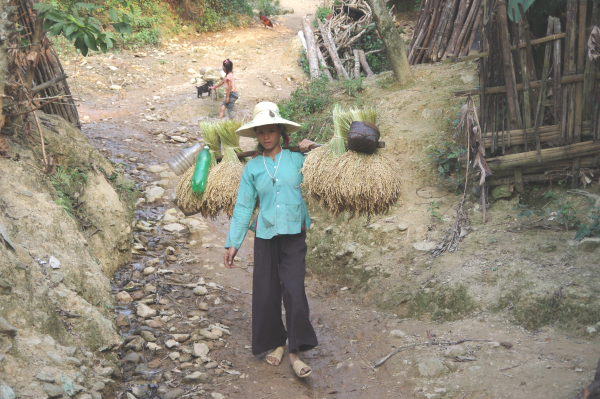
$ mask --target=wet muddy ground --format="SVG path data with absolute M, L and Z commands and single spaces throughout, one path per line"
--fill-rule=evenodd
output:
M 308 1 L 292 5 L 297 12 L 281 18 L 281 23 L 272 31 L 256 27 L 172 41 L 140 58 L 128 53 L 75 59 L 65 62 L 74 94 L 81 99 L 79 110 L 84 123 L 83 130 L 93 144 L 124 169 L 142 191 L 155 185 L 167 189 L 163 197 L 152 203 L 139 203 L 136 214 L 142 228 L 135 231 L 136 249 L 132 263 L 116 273 L 111 285 L 121 301 L 116 309 L 116 319 L 125 343 L 120 351 L 123 379 L 113 397 L 150 398 L 155 392 L 163 398 L 374 398 L 381 397 L 424 398 L 567 398 L 590 383 L 598 358 L 591 342 L 570 338 L 550 328 L 531 332 L 509 323 L 505 315 L 476 312 L 459 321 L 444 323 L 404 319 L 362 305 L 355 294 L 324 281 L 308 278 L 306 285 L 313 322 L 321 345 L 301 356 L 315 371 L 305 380 L 296 378 L 285 356 L 281 366 L 274 367 L 251 355 L 250 335 L 253 258 L 251 233 L 243 244 L 235 270 L 222 267 L 223 246 L 229 223 L 227 219 L 205 220 L 198 215 L 187 219 L 175 210 L 171 199 L 177 179 L 163 164 L 185 146 L 201 139 L 196 122 L 216 115 L 219 104 L 209 99 L 197 99 L 195 89 L 189 82 L 188 68 L 216 67 L 226 58 L 233 59 L 241 95 L 237 108 L 239 117 L 248 116 L 257 100 L 284 98 L 304 78 L 296 62 L 293 40 L 302 14 L 315 8 L 317 3 Z M 377 360 L 396 350 L 400 351 L 376 369 Z M 188 140 L 184 144 L 170 138 L 175 136 Z M 110 90 L 112 84 L 122 85 L 122 90 Z M 245 150 L 253 145 L 250 141 L 241 143 Z M 269 77 L 271 87 L 262 81 Z

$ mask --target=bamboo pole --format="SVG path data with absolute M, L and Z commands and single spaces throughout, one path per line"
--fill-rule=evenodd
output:
M 547 126 L 541 126 L 539 130 L 541 144 L 552 141 L 558 141 L 560 138 L 560 125 L 551 125 Z M 535 131 L 535 127 L 527 129 L 527 134 L 525 135 L 522 130 L 512 132 L 512 143 L 516 145 L 522 145 L 526 143 L 525 139 L 527 136 L 527 143 L 532 143 L 533 141 Z M 592 125 L 592 121 L 584 121 L 582 124 L 582 137 L 593 136 Z M 489 132 L 483 135 L 484 144 L 486 148 L 491 148 L 492 136 Z M 499 132 L 500 136 L 509 132 Z
M 505 83 L 507 89 L 506 96 L 511 129 L 517 129 L 522 126 L 522 122 L 520 118 L 518 103 L 518 99 L 513 65 L 511 57 L 507 17 L 507 12 L 505 0 L 498 0 L 498 13 L 497 18 L 498 18 L 500 46 L 502 51 L 503 64 Z M 520 168 L 515 168 L 515 178 L 517 191 L 522 192 L 524 188 L 522 181 L 522 172 Z M 513 151 L 518 153 L 518 147 L 513 145 Z
M 435 0 L 428 0 L 424 12 L 424 17 L 422 25 L 419 27 L 420 31 L 408 57 L 409 64 L 412 65 L 415 63 L 416 56 L 419 54 L 426 36 L 427 32 L 427 28 L 431 20 L 432 14 L 432 4 Z
M 524 11 L 522 3 L 517 4 L 522 16 L 521 21 L 523 29 L 523 35 L 525 43 L 524 55 L 527 63 L 527 71 L 529 75 L 529 80 L 532 81 L 537 80 L 536 77 L 535 64 L 533 58 L 533 54 L 531 41 L 531 37 L 528 20 Z M 536 94 L 530 86 L 530 94 L 529 98 L 533 106 L 534 111 L 537 107 L 537 103 Z
M 542 84 L 539 93 L 538 105 L 535 120 L 535 134 L 536 146 L 538 157 L 538 162 L 541 162 L 541 152 L 540 135 L 539 130 L 543 123 L 547 92 L 547 87 L 546 83 L 548 78 L 550 65 L 550 61 L 552 50 L 552 44 L 547 42 L 541 79 Z M 553 18 L 548 18 L 547 31 L 549 35 L 553 30 Z
M 526 130 L 532 128 L 531 113 L 531 104 L 530 97 L 535 96 L 530 86 L 530 76 L 528 71 L 529 67 L 527 61 L 526 49 L 517 49 L 515 52 L 517 62 L 521 67 L 521 76 L 523 84 L 523 105 L 524 121 L 523 132 L 525 136 L 525 143 L 527 143 L 527 134 Z M 524 26 L 525 17 L 522 13 L 523 16 L 518 24 L 519 35 L 515 36 L 520 38 L 520 40 L 525 41 L 525 37 L 528 32 Z M 513 20 L 516 20 L 514 8 L 513 9 Z M 527 145 L 525 145 L 525 151 L 527 151 Z
M 465 25 L 465 21 L 467 17 L 468 13 L 468 9 L 470 5 L 470 0 L 462 0 L 460 2 L 458 11 L 451 36 L 446 50 L 447 55 L 453 54 L 459 37 Z
M 561 119 L 562 79 L 561 75 L 562 71 L 561 64 L 561 40 L 554 40 L 554 53 L 553 80 L 554 84 L 553 89 L 555 125 L 561 125 Z M 557 37 L 561 32 L 561 25 L 560 18 L 554 18 L 554 32 Z M 561 138 L 561 144 L 563 143 L 564 135 Z
M 461 56 L 466 56 L 469 52 L 471 48 L 479 30 L 481 26 L 483 17 L 483 9 L 480 5 L 477 15 L 477 16 L 466 45 L 463 48 L 462 53 L 461 51 Z
M 572 174 L 567 171 L 557 170 L 553 173 L 531 174 L 523 175 L 523 183 L 535 183 L 548 182 L 562 180 L 567 178 Z M 495 178 L 485 183 L 488 183 L 490 187 L 506 185 L 512 184 L 515 181 L 511 178 Z
M 576 32 L 575 33 L 578 0 L 568 0 L 567 5 L 566 34 L 567 33 L 564 56 L 565 64 L 565 75 L 572 75 L 576 74 L 575 56 Z M 573 140 L 575 116 L 575 94 L 573 85 L 569 85 L 563 92 L 563 107 L 562 118 L 563 130 L 566 138 L 566 142 L 570 144 Z
M 423 42 L 422 47 L 417 55 L 414 63 L 416 64 L 420 63 L 423 59 L 431 43 L 430 43 L 433 32 L 438 23 L 441 11 L 441 0 L 433 0 L 433 9 L 431 19 L 429 24 L 427 33 Z
M 463 47 L 462 47 L 466 37 L 468 39 L 467 33 L 470 29 L 474 22 L 478 13 L 481 0 L 474 0 L 469 11 L 467 18 L 463 27 L 457 39 L 454 49 L 453 53 L 453 57 L 458 57 Z
M 576 75 L 564 76 L 560 79 L 561 85 L 574 83 L 575 82 L 579 82 L 584 80 L 585 75 L 581 74 L 582 75 Z M 456 97 L 461 97 L 471 95 L 480 91 L 480 88 L 473 88 L 469 90 L 463 90 L 454 92 L 453 95 Z M 485 94 L 506 93 L 506 86 L 498 86 L 496 87 L 489 87 L 485 89 Z M 541 86 L 541 82 L 539 80 L 537 81 L 530 82 L 530 87 L 536 89 Z M 523 84 L 517 84 L 516 87 L 517 90 L 523 90 Z M 555 86 L 553 81 L 548 81 L 545 83 L 549 86 Z M 595 76 L 596 79 L 600 79 L 600 72 L 597 72 Z
M 596 142 L 588 141 L 554 148 L 542 149 L 541 154 L 542 162 L 551 162 L 598 154 L 600 153 L 600 142 Z M 510 168 L 515 168 L 524 167 L 537 164 L 537 153 L 533 152 L 525 152 L 523 153 L 501 156 L 485 160 L 492 171 Z
M 528 174 L 545 173 L 563 170 L 570 171 L 573 163 L 569 160 L 565 160 L 561 161 L 547 162 L 537 163 L 527 168 Z M 600 155 L 594 155 L 581 158 L 581 168 L 593 168 L 600 167 Z M 494 172 L 492 178 L 509 176 L 513 173 L 511 169 L 502 169 Z
M 451 0 L 450 3 L 451 8 L 449 9 L 448 20 L 446 24 L 445 28 L 441 36 L 440 44 L 435 54 L 434 52 L 435 59 L 432 60 L 435 62 L 443 58 L 450 38 L 454 28 L 455 17 L 459 7 L 459 0 Z
M 419 32 L 418 32 L 417 28 L 421 26 L 423 13 L 423 2 L 428 1 L 426 0 L 420 0 L 420 2 L 419 11 L 416 19 L 417 23 L 415 25 L 415 30 L 413 31 L 413 35 L 409 44 L 407 48 L 407 57 L 408 57 L 412 49 L 417 38 Z
M 436 55 L 442 39 L 443 33 L 449 21 L 449 15 L 453 6 L 453 0 L 444 2 L 444 7 L 442 11 L 438 25 L 436 28 L 435 33 L 431 41 L 431 44 L 426 54 L 426 58 L 434 62 L 437 61 Z
M 583 110 L 582 119 L 586 120 L 590 119 L 592 112 L 592 106 L 593 102 L 592 99 L 594 95 L 594 89 L 596 85 L 596 81 L 595 77 L 597 70 L 597 66 L 596 62 L 589 59 L 589 57 L 585 57 L 586 61 L 584 76 L 583 91 Z M 600 8 L 597 2 L 593 2 L 592 10 L 591 23 L 592 26 L 600 24 Z

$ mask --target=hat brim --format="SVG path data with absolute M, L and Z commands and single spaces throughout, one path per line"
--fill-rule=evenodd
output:
M 273 117 L 267 116 L 269 117 L 258 117 L 236 130 L 236 134 L 243 137 L 256 138 L 255 128 L 261 126 L 273 124 L 281 124 L 286 126 L 286 133 L 292 133 L 297 131 L 301 129 L 301 125 L 291 121 L 285 119 L 278 116 Z

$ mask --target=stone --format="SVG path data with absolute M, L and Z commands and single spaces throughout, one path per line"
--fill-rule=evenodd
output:
M 77 352 L 77 348 L 73 346 L 69 346 L 71 347 L 65 347 L 64 346 L 63 351 L 67 356 L 74 357 Z
M 152 274 L 154 273 L 156 269 L 153 267 L 145 267 L 143 271 L 143 275 L 147 276 Z
M 588 326 L 586 330 L 588 334 L 592 335 L 597 333 L 597 330 L 595 326 Z
M 444 356 L 449 357 L 464 356 L 468 355 L 468 351 L 465 346 L 459 345 L 452 345 L 445 349 Z
M 162 219 L 163 223 L 168 224 L 173 223 L 177 223 L 179 220 L 179 218 L 174 214 L 165 214 Z
M 53 384 L 47 383 L 43 383 L 42 387 L 45 393 L 51 398 L 58 397 L 62 397 L 64 393 L 63 388 L 59 386 Z
M 190 335 L 188 334 L 173 334 L 172 336 L 174 340 L 175 340 L 178 342 L 183 342 L 189 339 Z
M 180 353 L 178 352 L 173 352 L 168 355 L 168 357 L 173 361 L 174 361 L 180 358 Z
M 163 349 L 160 346 L 154 343 L 148 343 L 147 346 L 148 349 L 152 351 L 157 351 Z
M 211 395 L 212 398 L 215 399 L 225 399 L 225 396 L 224 395 L 220 393 L 212 392 Z
M 156 342 L 156 340 L 157 340 L 152 332 L 143 330 L 140 334 L 145 341 L 150 342 Z
M 422 117 L 426 119 L 430 118 L 432 114 L 432 112 L 431 110 L 426 108 L 422 112 Z
M 141 303 L 138 303 L 137 310 L 136 312 L 138 316 L 145 318 L 149 317 L 153 317 L 156 316 L 157 312 L 155 309 L 151 309 L 151 308 Z
M 183 381 L 186 383 L 206 383 L 210 380 L 210 376 L 208 374 L 197 371 L 183 377 Z
M 146 268 L 147 267 L 151 267 L 158 266 L 160 263 L 160 259 L 158 258 L 153 258 L 145 263 Z
M 500 185 L 502 186 L 497 186 L 492 189 L 492 196 L 494 199 L 509 198 L 512 196 L 510 189 L 507 185 Z
M 436 377 L 445 374 L 449 371 L 439 359 L 433 358 L 429 358 L 431 359 L 426 359 L 422 361 L 418 364 L 418 370 L 419 374 L 423 377 Z
M 203 286 L 199 286 L 199 287 L 194 288 L 193 293 L 196 295 L 204 295 L 208 294 L 208 292 L 207 288 Z
M 4 319 L 3 317 L 0 317 L 0 334 L 10 336 L 16 336 L 18 330 Z
M 82 365 L 81 361 L 78 359 L 74 357 L 66 357 L 65 362 L 65 363 L 69 365 L 73 365 L 78 367 Z
M 164 326 L 162 322 L 159 320 L 152 320 L 148 322 L 147 325 L 152 328 L 161 328 Z
M 208 311 L 208 304 L 205 302 L 200 302 L 198 306 L 198 309 L 204 311 Z
M 156 293 L 157 290 L 155 286 L 151 285 L 146 285 L 144 288 L 144 292 L 147 294 L 151 294 Z
M 134 352 L 131 352 L 126 355 L 126 356 L 122 358 L 122 362 L 125 363 L 132 363 L 136 364 L 140 362 L 140 355 Z
M 128 292 L 122 291 L 123 292 L 119 292 L 115 297 L 116 301 L 120 303 L 128 303 L 133 301 L 133 300 L 129 294 Z
M 188 138 L 179 136 L 171 136 L 171 139 L 177 142 L 184 143 L 186 143 L 188 140 Z
M 402 338 L 406 336 L 406 335 L 407 334 L 400 330 L 393 330 L 388 334 L 392 337 L 397 338 Z
M 405 231 L 409 228 L 409 224 L 404 222 L 402 222 L 398 224 L 398 227 L 399 231 Z
M 155 359 L 148 363 L 148 367 L 154 369 L 159 368 L 161 366 L 161 362 L 160 359 Z
M 129 326 L 130 323 L 128 315 L 124 314 L 119 314 L 116 318 L 116 323 L 118 327 L 124 327 Z
M 34 377 L 41 381 L 49 383 L 54 383 L 55 381 L 55 377 L 51 374 L 47 372 L 43 371 L 41 371 Z
M 216 340 L 220 337 L 218 336 L 212 332 L 205 329 L 201 329 L 200 331 L 199 329 L 199 334 L 203 336 L 208 339 L 215 340 Z
M 177 388 L 175 389 L 170 391 L 166 393 L 163 397 L 165 399 L 175 399 L 179 398 L 187 392 L 182 389 L 183 388 Z
M 58 284 L 64 280 L 65 276 L 63 273 L 59 272 L 55 272 L 51 273 L 51 281 Z
M 209 331 L 220 339 L 222 337 L 224 333 L 220 329 L 214 328 Z
M 172 339 L 170 339 L 166 341 L 165 344 L 167 347 L 168 348 L 175 348 L 179 346 L 180 344 L 176 341 Z
M 54 363 L 59 365 L 63 364 L 63 360 L 61 356 L 58 353 L 54 352 L 47 352 L 46 354 Z
M 135 351 L 142 351 L 144 346 L 146 342 L 143 338 L 138 336 L 139 337 L 136 337 L 125 345 L 126 350 L 127 349 L 131 349 Z
M 413 244 L 413 248 L 419 251 L 421 251 L 425 252 L 430 251 L 436 248 L 438 244 L 431 242 L 418 242 Z
M 165 190 L 161 187 L 156 186 L 149 188 L 145 191 L 145 199 L 147 203 L 152 203 L 161 198 L 165 194 Z
M 577 246 L 577 249 L 582 251 L 585 252 L 591 253 L 596 251 L 596 249 L 600 248 L 600 237 L 588 237 L 583 239 L 582 239 Z M 1 328 L 0 331 L 1 333 Z
M 0 384 L 0 399 L 13 399 L 17 398 L 15 393 L 11 387 L 5 384 Z
M 50 256 L 48 260 L 49 265 L 53 268 L 51 269 L 60 269 L 60 265 L 61 265 L 60 261 L 55 257 L 54 256 Z
M 141 299 L 145 297 L 145 294 L 141 291 L 136 291 L 132 293 L 131 296 L 133 300 L 137 300 Z
M 196 357 L 202 357 L 207 356 L 210 351 L 209 347 L 204 343 L 195 343 L 193 348 L 194 350 L 193 355 Z
M 170 232 L 180 232 L 186 229 L 186 227 L 181 224 L 177 223 L 171 223 L 169 224 L 165 225 L 164 224 L 163 229 Z
M 167 170 L 167 166 L 165 165 L 161 165 L 156 164 L 152 165 L 149 165 L 146 170 L 151 173 L 153 173 L 158 174 Z

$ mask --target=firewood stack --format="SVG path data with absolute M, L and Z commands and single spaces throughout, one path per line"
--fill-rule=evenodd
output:
M 483 18 L 482 0 L 421 0 L 421 4 L 414 33 L 407 50 L 408 61 L 412 65 L 422 63 L 436 62 L 448 58 L 454 58 L 467 55 L 480 30 Z
M 325 73 L 335 72 L 338 79 L 346 79 L 360 76 L 361 66 L 364 73 L 367 77 L 374 75 L 367 62 L 365 52 L 355 48 L 360 38 L 374 25 L 371 9 L 366 0 L 343 1 L 341 5 L 333 5 L 325 23 L 317 20 L 319 27 L 315 30 L 312 25 L 307 27 L 308 19 L 306 19 L 304 32 L 309 31 L 313 32 L 316 44 L 316 52 L 321 66 L 325 68 Z M 298 32 L 307 51 L 310 64 L 311 46 L 311 40 L 306 40 L 303 32 Z

